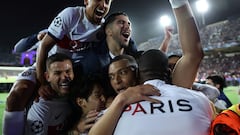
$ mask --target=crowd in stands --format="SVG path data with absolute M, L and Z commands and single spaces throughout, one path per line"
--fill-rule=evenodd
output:
M 199 75 L 198 79 L 201 80 L 205 78 L 206 78 L 207 75 L 212 74 L 221 74 L 225 76 L 227 82 L 232 85 L 239 85 L 240 83 L 240 65 L 239 61 L 240 57 L 240 54 L 234 54 L 230 56 L 226 56 L 225 54 L 219 53 L 214 55 L 215 54 L 210 55 L 204 59 L 203 60 L 199 69 Z
M 14 54 L 4 53 L 0 53 L 0 66 L 20 66 L 20 56 L 22 55 L 18 54 Z
M 233 18 L 235 19 L 230 19 L 206 26 L 199 30 L 203 47 L 205 51 L 208 51 L 217 48 L 225 48 L 235 46 L 240 46 L 240 18 Z M 199 81 L 204 80 L 207 75 L 214 73 L 223 74 L 226 78 L 227 81 L 234 85 L 236 82 L 240 83 L 240 72 L 239 74 L 240 66 L 239 60 L 240 54 L 235 54 L 228 56 L 223 53 L 216 53 L 218 54 L 213 54 L 206 56 L 202 62 L 201 66 L 200 66 L 198 79 Z M 0 66 L 25 66 L 20 64 L 20 54 L 14 54 L 0 53 Z M 150 39 L 146 42 L 140 44 L 138 48 L 140 50 L 157 49 L 162 41 L 163 40 L 163 36 L 159 37 Z M 175 54 L 180 54 L 182 53 L 180 48 L 177 34 L 174 34 L 170 43 L 168 55 Z
M 205 50 L 210 50 L 214 48 L 224 48 L 236 45 L 239 45 L 240 39 L 240 25 L 239 27 L 240 22 L 240 18 L 236 18 L 238 19 L 230 19 L 207 26 L 200 30 L 201 37 L 203 46 Z
M 204 50 L 211 50 L 215 48 L 225 48 L 235 46 L 239 46 L 240 40 L 240 18 L 233 18 L 235 19 L 230 19 L 212 24 L 202 28 L 199 31 L 201 38 L 201 40 Z M 146 42 L 144 42 L 139 45 L 139 49 L 141 50 L 152 49 L 157 49 L 159 46 L 164 37 L 160 36 L 155 38 L 150 39 Z M 181 50 L 179 44 L 178 38 L 178 34 L 174 34 L 170 43 L 169 49 L 169 53 L 177 54 L 181 53 Z
M 240 46 L 240 18 L 233 18 L 213 24 L 207 26 L 200 29 L 199 30 L 201 38 L 203 49 L 206 51 L 210 51 L 217 48 L 225 48 L 237 46 Z M 209 55 L 205 55 L 205 56 L 200 67 L 199 72 L 198 81 L 204 81 L 206 77 L 210 74 L 223 74 L 226 78 L 228 84 L 233 85 L 238 85 L 240 82 L 240 62 L 239 64 L 240 54 L 238 53 L 233 54 L 235 53 L 229 55 L 219 52 L 216 54 L 212 53 Z M 160 37 L 150 39 L 146 42 L 140 44 L 138 48 L 140 50 L 157 49 L 159 46 L 164 37 L 162 36 Z M 174 34 L 171 39 L 169 48 L 168 49 L 168 55 L 175 54 L 181 54 L 182 52 L 180 47 L 178 38 L 178 34 Z

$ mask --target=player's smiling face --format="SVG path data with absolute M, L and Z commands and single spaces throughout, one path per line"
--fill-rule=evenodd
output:
M 109 11 L 111 4 L 112 0 L 84 0 L 84 3 L 86 7 L 86 15 L 89 21 L 93 23 L 94 24 L 99 24 L 97 25 L 101 24 L 101 20 L 106 16 Z
M 118 15 L 120 16 L 116 16 L 114 21 L 109 28 L 110 28 L 112 38 L 122 46 L 127 47 L 129 43 L 131 35 L 132 30 L 131 25 L 131 23 L 128 17 L 129 16 L 122 15 Z
M 71 61 L 67 60 L 63 60 L 65 61 L 55 62 L 53 62 L 50 66 L 48 70 L 45 74 L 47 80 L 51 86 L 53 90 L 55 90 L 59 96 L 64 96 L 69 94 L 70 90 L 70 84 L 73 79 L 74 75 L 73 72 L 72 65 Z

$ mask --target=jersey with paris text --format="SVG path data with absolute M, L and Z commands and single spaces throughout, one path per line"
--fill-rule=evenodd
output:
M 74 52 L 75 51 L 79 51 L 84 50 L 89 48 L 93 45 L 92 42 L 96 42 L 100 41 L 103 37 L 103 32 L 101 28 L 101 25 L 94 24 L 89 21 L 86 16 L 85 11 L 85 7 L 78 6 L 76 7 L 70 7 L 66 8 L 59 13 L 54 19 L 50 25 L 48 29 L 49 35 L 56 39 L 57 43 L 57 45 L 61 47 L 62 48 L 67 49 Z M 102 24 L 104 21 L 104 19 L 102 19 Z
M 138 102 L 127 107 L 120 118 L 115 130 L 114 135 L 176 135 L 208 135 L 208 130 L 212 119 L 213 113 L 210 103 L 206 96 L 199 92 L 179 87 L 173 85 L 169 85 L 160 80 L 151 80 L 144 83 L 146 84 L 150 84 L 156 87 L 160 90 L 161 96 L 157 97 L 153 96 L 155 98 L 161 101 L 161 103 L 151 103 L 147 101 Z
M 71 113 L 71 109 L 67 99 L 59 99 L 45 100 L 41 98 L 40 98 L 38 102 L 34 102 L 30 109 L 29 110 L 27 116 L 27 120 L 26 124 L 25 133 L 27 135 L 49 135 L 60 134 L 64 129 L 64 125 L 67 119 Z

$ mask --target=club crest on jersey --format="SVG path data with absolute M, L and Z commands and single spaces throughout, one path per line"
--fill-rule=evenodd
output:
M 61 17 L 56 17 L 54 20 L 54 26 L 59 27 L 62 25 L 62 21 Z

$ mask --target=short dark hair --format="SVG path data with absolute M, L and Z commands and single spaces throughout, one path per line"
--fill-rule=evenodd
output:
M 169 55 L 168 58 L 169 59 L 173 57 L 181 58 L 182 56 L 183 55 L 173 54 L 171 55 Z
M 51 64 L 55 62 L 60 62 L 66 60 L 68 60 L 72 62 L 72 59 L 68 56 L 65 54 L 61 53 L 57 53 L 55 54 L 54 54 L 48 57 L 46 61 L 46 69 L 48 70 L 49 69 Z
M 170 72 L 168 66 L 168 60 L 166 54 L 159 50 L 155 49 L 151 49 L 146 51 L 139 57 L 138 62 L 140 77 L 142 82 L 145 81 L 152 79 L 160 79 L 166 82 L 167 83 L 171 83 Z
M 111 22 L 115 21 L 116 17 L 121 15 L 128 16 L 125 12 L 121 12 L 121 11 L 113 13 L 106 18 L 104 23 L 103 26 L 104 31 L 107 25 L 113 23 Z
M 130 65 L 134 67 L 134 68 L 138 68 L 138 66 L 137 62 L 133 56 L 125 54 L 120 55 L 116 56 L 114 59 L 112 59 L 110 63 L 111 63 L 121 60 L 125 59 L 129 61 Z
M 91 94 L 93 90 L 93 88 L 95 84 L 99 84 L 99 85 L 103 86 L 103 79 L 101 75 L 99 74 L 90 74 L 92 75 L 85 76 L 85 78 L 80 79 L 76 79 L 74 82 L 73 87 L 74 95 L 73 93 L 73 98 L 77 98 L 78 97 L 83 98 L 87 100 L 88 98 Z
M 220 86 L 220 88 L 218 89 L 223 90 L 224 87 L 225 89 L 226 85 L 227 87 L 225 77 L 221 75 L 211 75 L 206 78 L 207 79 L 213 80 L 211 81 L 215 84 L 219 84 Z
M 72 111 L 72 115 L 69 120 L 68 127 L 69 128 L 71 128 L 78 123 L 83 113 L 83 111 L 81 107 L 80 108 L 76 101 L 77 98 L 82 98 L 87 100 L 92 93 L 93 91 L 93 87 L 97 84 L 101 85 L 103 84 L 101 76 L 97 74 L 92 74 L 88 76 L 84 76 L 86 77 L 81 79 L 79 78 L 74 80 L 72 90 L 70 102 L 70 104 L 73 110 Z M 103 92 L 105 92 L 105 89 L 103 89 Z

